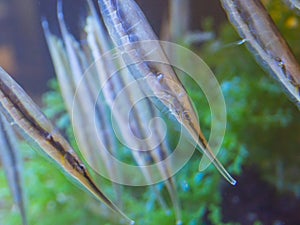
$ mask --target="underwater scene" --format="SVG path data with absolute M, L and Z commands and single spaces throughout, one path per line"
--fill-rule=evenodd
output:
M 1 0 L 0 6 L 0 225 L 70 224 L 75 225 L 157 225 L 300 225 L 300 113 L 300 2 L 296 0 L 164 0 Z

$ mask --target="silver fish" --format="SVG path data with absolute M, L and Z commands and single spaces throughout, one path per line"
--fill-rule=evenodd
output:
M 28 225 L 25 205 L 25 198 L 23 177 L 22 175 L 23 165 L 22 161 L 21 154 L 17 145 L 18 141 L 14 131 L 3 114 L 0 111 L 0 154 L 8 182 L 15 202 L 19 208 L 23 223 L 23 225 Z
M 69 144 L 59 132 L 54 127 L 51 123 L 32 100 L 18 84 L 0 67 L 0 109 L 11 123 L 15 125 L 15 126 L 25 138 L 31 140 L 31 143 L 37 145 L 42 151 L 46 155 L 72 180 L 80 185 L 97 199 L 104 203 L 113 210 L 121 215 L 129 224 L 135 223 L 130 219 L 112 202 L 102 193 L 92 179 L 84 164 Z
M 263 5 L 259 0 L 253 0 L 249 1 L 241 0 L 221 0 L 224 8 L 231 22 L 245 41 L 248 48 L 256 58 L 257 62 L 272 75 L 275 79 L 285 90 L 295 104 L 300 108 L 300 67 L 292 52 Z
M 155 96 L 165 108 L 167 108 L 172 116 L 186 129 L 193 140 L 202 150 L 205 155 L 216 167 L 220 172 L 233 186 L 236 182 L 217 159 L 207 142 L 202 132 L 195 112 L 190 99 L 185 89 L 171 66 L 167 64 L 168 60 L 157 38 L 142 12 L 133 0 L 100 0 L 98 1 L 105 24 L 114 43 L 118 47 L 126 65 L 130 65 L 130 69 L 133 76 L 137 79 L 141 78 L 144 80 L 142 90 L 148 96 Z
M 99 171 L 107 177 L 110 178 L 117 176 L 118 172 L 113 162 L 108 159 L 108 155 L 115 152 L 116 148 L 116 141 L 107 117 L 106 108 L 103 104 L 95 103 L 98 96 L 98 87 L 93 74 L 83 73 L 88 66 L 87 60 L 85 54 L 78 44 L 67 30 L 62 11 L 61 1 L 58 6 L 58 13 L 61 30 L 64 42 L 60 43 L 49 31 L 47 22 L 43 20 L 43 25 L 45 34 L 55 67 L 61 89 L 69 114 L 72 118 L 72 124 L 74 128 L 75 136 L 78 142 L 79 148 L 89 163 L 95 171 Z M 121 195 L 121 186 L 115 183 L 113 183 L 118 202 L 122 204 Z M 93 117 L 93 111 L 98 115 Z
M 300 0 L 285 0 L 292 8 L 297 8 L 295 9 L 300 10 Z
M 119 92 L 124 88 L 125 84 L 120 74 L 110 77 L 110 71 L 114 71 L 116 67 L 109 59 L 108 62 L 106 56 L 103 61 L 99 60 L 102 53 L 110 49 L 111 44 L 104 31 L 102 25 L 98 19 L 91 2 L 89 1 L 92 13 L 92 16 L 88 18 L 86 29 L 88 42 L 91 49 L 93 53 L 94 59 L 97 63 L 96 62 L 96 67 L 98 71 L 98 75 L 103 85 L 106 84 L 102 90 L 104 94 L 106 101 L 110 107 L 113 107 L 115 99 Z M 130 135 L 130 133 L 126 127 L 128 126 L 128 122 L 126 114 L 131 108 L 132 104 L 130 100 L 131 96 L 127 95 L 130 94 L 126 91 L 122 96 L 121 105 L 115 104 L 117 107 L 112 112 L 117 122 L 122 134 L 124 142 L 130 143 L 135 142 Z M 147 161 L 152 160 L 148 153 L 144 152 L 140 152 L 133 150 L 132 153 L 138 165 L 141 165 L 143 175 L 148 183 L 153 183 L 152 179 L 153 175 L 148 169 L 142 166 L 147 165 Z M 158 190 L 153 186 L 153 191 L 155 192 L 159 202 L 166 209 L 166 205 Z M 136 132 L 139 132 L 140 130 L 139 124 L 135 117 L 132 119 L 131 124 Z M 144 149 L 145 143 L 136 143 L 139 147 Z

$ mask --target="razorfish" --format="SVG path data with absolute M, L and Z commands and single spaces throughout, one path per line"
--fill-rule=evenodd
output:
M 161 133 L 162 128 L 158 124 L 154 122 L 153 129 L 151 133 L 152 138 L 147 138 L 148 131 L 146 126 L 152 119 L 159 116 L 157 110 L 149 100 L 143 96 L 139 86 L 134 81 L 128 70 L 122 70 L 115 74 L 110 74 L 118 70 L 116 69 L 103 68 L 99 70 L 99 74 L 103 83 L 107 82 L 108 87 L 103 89 L 105 92 L 107 101 L 111 107 L 115 107 L 113 111 L 119 126 L 123 135 L 125 142 L 130 142 L 129 146 L 133 145 L 135 149 L 132 150 L 134 157 L 143 170 L 148 181 L 152 183 L 151 178 L 152 174 L 145 168 L 143 166 L 147 164 L 147 159 L 151 159 L 148 163 L 155 162 L 160 162 L 166 158 L 169 152 L 166 141 L 165 140 L 161 140 L 163 136 Z M 95 19 L 93 21 L 97 21 L 99 36 L 96 31 L 94 36 L 92 32 L 90 32 L 88 37 L 90 45 L 95 55 L 96 62 L 107 59 L 107 57 L 100 58 L 101 53 L 106 54 L 100 50 L 109 48 L 107 33 L 105 33 L 101 23 Z M 158 168 L 163 180 L 166 180 L 166 184 L 172 200 L 175 207 L 177 216 L 179 221 L 181 220 L 180 211 L 175 182 L 169 170 L 170 166 L 160 163 Z M 134 136 L 134 139 L 129 135 L 128 124 L 129 122 Z M 103 61 L 102 65 L 106 67 L 111 63 Z M 97 51 L 97 43 L 96 39 L 98 39 L 98 43 L 100 43 L 98 53 Z M 142 100 L 135 104 L 134 99 L 138 99 Z M 131 116 L 129 121 L 128 115 L 131 110 Z M 96 38 L 98 37 L 102 37 L 102 39 Z M 136 144 L 131 143 L 136 141 Z
M 148 183 L 156 183 L 153 179 L 154 174 L 145 167 L 150 162 L 163 160 L 158 156 L 167 154 L 167 150 L 166 146 L 159 146 L 162 148 L 154 150 L 147 147 L 146 132 L 143 124 L 147 125 L 151 118 L 146 118 L 141 115 L 149 115 L 149 112 L 155 112 L 155 110 L 148 99 L 143 99 L 142 104 L 138 107 L 132 105 L 136 104 L 133 102 L 137 95 L 140 91 L 138 86 L 127 88 L 133 81 L 127 70 L 122 70 L 113 75 L 111 73 L 117 70 L 117 65 L 113 64 L 107 52 L 112 46 L 111 42 L 104 28 L 95 11 L 94 7 L 91 2 L 89 2 L 92 14 L 88 19 L 86 30 L 88 35 L 88 42 L 94 56 L 98 73 L 103 84 L 103 90 L 106 101 L 110 107 L 114 109 L 112 111 L 120 129 L 125 142 L 129 146 L 134 146 L 132 153 L 137 163 L 140 167 L 143 173 L 145 178 Z M 167 181 L 167 186 L 173 200 L 177 209 L 179 209 L 174 179 L 170 175 L 166 168 L 161 168 L 162 175 Z M 154 192 L 156 193 L 159 201 L 164 208 L 164 202 L 160 196 L 159 192 L 154 186 L 153 188 Z M 128 127 L 129 123 L 134 134 L 130 134 Z M 129 122 L 128 114 L 131 109 L 132 117 Z M 134 138 L 130 135 L 138 136 L 138 141 L 134 136 Z M 180 215 L 180 210 L 177 210 L 177 215 Z M 151 132 L 156 135 L 160 132 Z M 105 57 L 101 57 L 101 55 L 106 55 Z M 115 99 L 119 96 L 118 100 Z
M 6 175 L 15 203 L 19 208 L 23 223 L 23 225 L 28 225 L 27 220 L 25 204 L 25 200 L 24 185 L 22 173 L 23 167 L 22 162 L 21 153 L 17 144 L 18 143 L 17 138 L 14 132 L 12 126 L 8 122 L 4 115 L 0 111 L 0 144 L 1 148 L 0 150 L 0 154 Z
M 221 0 L 224 8 L 231 22 L 235 27 L 240 35 L 242 37 L 248 48 L 256 58 L 257 62 L 273 76 L 276 81 L 280 83 L 295 104 L 300 108 L 300 66 L 289 47 L 266 10 L 262 3 L 258 0 L 244 1 L 246 0 Z
M 42 112 L 40 109 L 18 84 L 0 67 L 0 108 L 3 114 L 7 117 L 8 121 L 16 127 L 25 138 L 27 140 L 29 140 L 32 145 L 36 146 L 56 165 L 73 181 L 79 184 L 82 188 L 90 193 L 97 199 L 104 203 L 114 211 L 120 214 L 125 221 L 131 224 L 135 223 L 127 217 L 111 200 L 107 198 L 97 186 L 91 177 L 86 167 L 64 137 L 60 134 Z
M 165 53 L 160 44 L 157 38 L 138 5 L 132 0 L 98 0 L 99 7 L 107 29 L 115 45 L 118 47 L 124 63 L 128 65 L 132 75 L 137 79 L 144 79 L 141 83 L 143 92 L 148 96 L 155 97 L 154 103 L 168 109 L 170 115 L 174 117 L 182 125 L 192 138 L 193 141 L 200 147 L 204 154 L 216 167 L 225 178 L 232 184 L 236 184 L 236 182 L 217 159 L 207 142 L 202 132 L 195 112 L 190 99 L 185 89 L 172 68 L 168 63 Z
M 57 38 L 51 34 L 48 28 L 48 24 L 44 19 L 43 24 L 42 22 L 47 42 L 55 69 L 57 78 L 60 86 L 60 90 L 69 115 L 72 115 L 73 110 L 74 106 L 77 111 L 81 108 L 76 104 L 73 105 L 74 101 L 74 97 L 76 89 L 74 85 L 74 76 L 72 76 L 71 65 L 70 67 L 69 59 L 66 52 L 62 41 Z M 89 149 L 90 145 L 90 140 L 82 136 L 86 134 L 86 130 L 83 130 L 82 135 L 77 137 L 78 144 L 85 157 L 87 158 L 88 162 L 93 162 L 92 160 L 96 158 L 91 152 L 88 154 L 84 153 L 85 149 Z M 74 130 L 84 129 L 87 124 L 81 119 L 86 117 L 77 116 L 79 113 L 73 115 L 74 116 L 72 121 L 77 122 L 72 124 Z M 96 165 L 96 161 L 95 163 L 91 163 L 92 166 Z
M 300 10 L 300 0 L 286 0 L 286 1 L 292 8 L 296 8 L 296 9 Z
M 43 23 L 44 31 L 55 68 L 63 98 L 68 110 L 69 114 L 72 118 L 72 125 L 74 129 L 74 133 L 79 146 L 79 149 L 95 171 L 101 171 L 101 174 L 110 179 L 115 176 L 119 176 L 117 169 L 113 162 L 107 157 L 116 151 L 116 142 L 107 114 L 107 108 L 104 104 L 100 104 L 96 101 L 98 97 L 98 91 L 97 82 L 94 78 L 94 74 L 85 73 L 88 63 L 84 53 L 79 44 L 71 35 L 67 30 L 63 15 L 61 1 L 58 6 L 58 14 L 61 31 L 63 38 L 63 43 L 52 35 L 49 30 L 47 22 L 44 19 Z M 114 189 L 116 193 L 117 199 L 121 205 L 121 186 L 113 182 Z M 93 72 L 91 69 L 86 71 Z

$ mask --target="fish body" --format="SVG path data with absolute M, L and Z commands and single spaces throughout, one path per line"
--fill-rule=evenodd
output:
M 91 167 L 105 177 L 111 179 L 115 176 L 119 176 L 116 166 L 109 158 L 111 154 L 115 153 L 117 147 L 115 137 L 113 133 L 107 113 L 107 107 L 103 104 L 97 102 L 97 98 L 102 98 L 98 94 L 98 81 L 96 80 L 92 70 L 86 70 L 89 66 L 85 51 L 81 47 L 68 31 L 64 19 L 62 9 L 62 2 L 58 6 L 58 16 L 63 40 L 60 40 L 50 33 L 48 26 L 47 21 L 43 21 L 44 31 L 49 48 L 56 71 L 57 76 L 64 101 L 66 105 L 68 112 L 72 119 L 72 124 L 75 136 L 81 152 Z M 115 183 L 112 183 L 120 206 L 122 204 L 121 193 L 121 186 Z
M 151 131 L 151 137 L 149 138 L 149 130 L 148 125 L 151 120 L 159 116 L 159 113 L 148 98 L 144 96 L 139 86 L 132 77 L 127 69 L 117 71 L 118 62 L 112 63 L 111 60 L 112 57 L 107 56 L 101 58 L 113 45 L 101 22 L 97 17 L 93 5 L 90 3 L 92 14 L 90 21 L 91 23 L 87 25 L 88 42 L 93 52 L 102 85 L 105 98 L 114 116 L 118 122 L 118 126 L 121 131 L 124 140 L 127 146 L 132 147 L 132 153 L 139 166 L 140 165 L 147 182 L 154 183 L 153 174 L 145 167 L 150 163 L 163 161 L 167 156 L 169 151 L 165 140 L 161 140 L 164 136 L 161 131 L 163 129 L 156 122 Z M 181 219 L 180 210 L 174 178 L 172 176 L 167 165 L 160 163 L 158 168 L 163 180 L 166 180 L 166 184 L 176 209 L 177 216 Z M 131 130 L 128 130 L 128 123 Z M 116 70 L 117 74 L 112 74 Z M 154 192 L 158 193 L 155 188 Z
M 293 8 L 297 8 L 295 9 L 300 10 L 300 0 L 286 0 L 286 2 Z
M 27 219 L 25 203 L 25 198 L 23 178 L 22 174 L 23 166 L 21 155 L 21 153 L 17 144 L 18 143 L 17 138 L 11 126 L 8 122 L 4 115 L 0 111 L 0 154 L 8 182 L 15 202 L 19 208 L 23 223 L 23 225 L 28 225 Z
M 84 164 L 69 144 L 59 132 L 54 127 L 51 123 L 32 100 L 18 84 L 1 68 L 0 71 L 0 108 L 10 122 L 16 126 L 22 135 L 24 135 L 26 139 L 28 138 L 40 148 L 54 163 L 60 167 L 65 174 L 94 196 L 97 199 L 103 202 L 114 211 L 119 213 L 128 223 L 133 224 L 133 221 L 128 218 L 124 213 L 120 211 L 118 207 L 105 196 L 95 184 Z
M 162 105 L 168 109 L 170 114 L 175 117 L 178 122 L 186 129 L 193 140 L 202 150 L 205 155 L 217 168 L 220 172 L 231 184 L 235 184 L 236 182 L 223 167 L 210 148 L 202 132 L 195 112 L 190 99 L 185 89 L 175 73 L 172 67 L 168 64 L 168 60 L 157 38 L 142 12 L 138 6 L 134 1 L 130 0 L 115 1 L 111 0 L 99 0 L 98 2 L 107 29 L 113 41 L 118 48 L 125 64 L 128 65 L 131 72 L 135 79 L 141 79 L 145 82 L 141 82 L 142 89 L 146 96 L 154 97 L 159 100 Z
M 286 92 L 295 104 L 300 108 L 300 66 L 293 54 L 290 48 L 282 36 L 260 0 L 245 1 L 243 0 L 221 0 L 224 8 L 232 24 L 234 25 L 238 32 L 245 42 L 248 48 L 256 58 L 257 62 L 274 77 L 277 82 L 284 88 Z

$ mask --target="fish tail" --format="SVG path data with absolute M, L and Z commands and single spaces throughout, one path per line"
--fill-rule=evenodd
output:
M 204 153 L 207 158 L 208 158 L 209 162 L 212 162 L 214 165 L 225 179 L 230 183 L 233 185 L 236 185 L 237 182 L 229 173 L 220 162 L 216 157 L 210 148 L 208 144 L 207 143 L 205 149 Z M 203 161 L 204 160 L 202 160 L 199 165 L 199 171 L 202 171 L 203 169 L 203 164 L 204 164 L 208 165 L 206 163 L 202 163 Z M 204 161 L 208 159 L 205 158 Z

